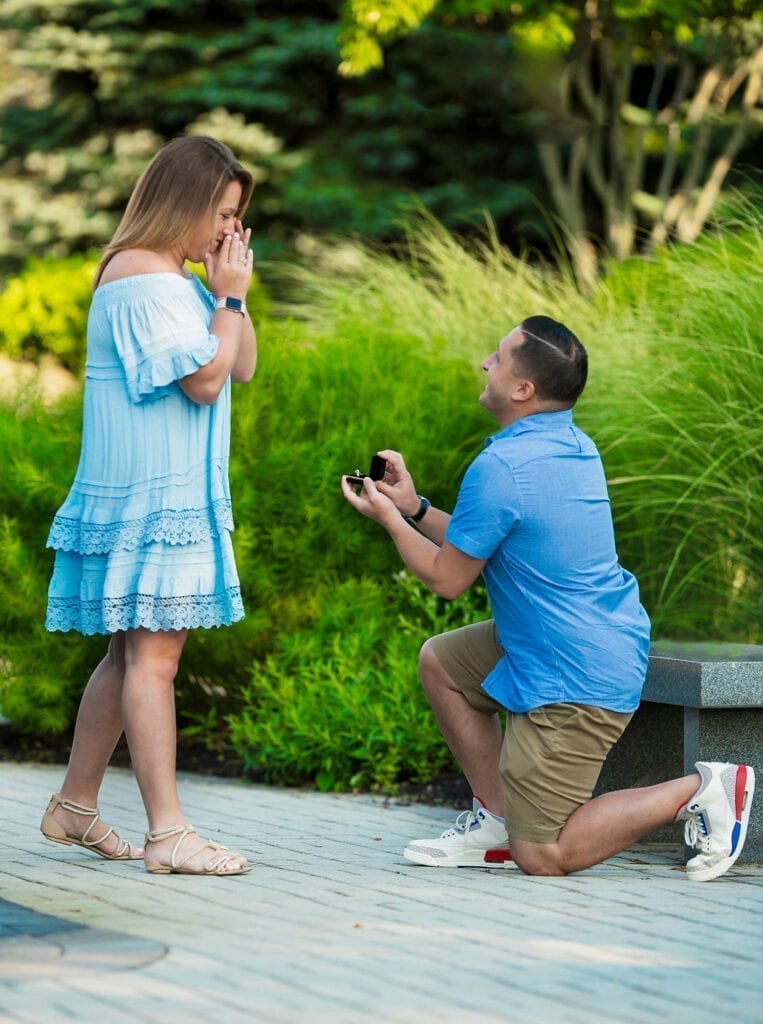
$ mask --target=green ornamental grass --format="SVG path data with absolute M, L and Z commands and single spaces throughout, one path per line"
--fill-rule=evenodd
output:
M 247 611 L 247 620 L 230 629 L 199 631 L 190 636 L 177 684 L 181 727 L 216 746 L 232 745 L 251 775 L 285 783 L 311 782 L 325 789 L 378 786 L 388 790 L 407 778 L 425 781 L 452 765 L 416 678 L 417 651 L 428 635 L 488 615 L 482 587 L 451 604 L 435 597 L 405 573 L 385 533 L 350 509 L 338 489 L 341 474 L 366 467 L 373 451 L 387 446 L 403 451 L 420 490 L 442 507 L 452 507 L 463 471 L 495 425 L 476 402 L 482 386 L 481 359 L 526 315 L 545 313 L 565 321 L 588 346 L 591 365 L 589 384 L 575 417 L 600 445 L 609 481 L 621 563 L 638 576 L 656 638 L 761 641 L 763 544 L 756 514 L 763 500 L 760 440 L 763 423 L 763 245 L 756 221 L 751 217 L 705 235 L 698 243 L 610 266 L 592 297 L 581 296 L 564 270 L 511 255 L 486 230 L 477 244 L 461 243 L 426 218 L 411 225 L 406 251 L 390 253 L 345 240 L 318 253 L 310 269 L 271 268 L 280 300 L 258 322 L 262 359 L 253 385 L 235 388 L 231 480 L 237 526 L 234 541 Z M 0 709 L 20 727 L 43 736 L 63 731 L 72 723 L 81 688 L 106 641 L 45 634 L 41 626 L 52 556 L 43 547 L 50 520 L 72 478 L 78 453 L 80 408 L 77 400 L 45 408 L 27 395 L 2 409 L 0 443 L 6 482 L 0 500 Z

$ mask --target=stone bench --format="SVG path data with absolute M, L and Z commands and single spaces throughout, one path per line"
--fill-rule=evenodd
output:
M 664 641 L 652 645 L 646 682 L 640 708 L 604 765 L 595 794 L 622 788 L 650 785 L 692 772 L 696 761 L 727 761 L 751 764 L 756 772 L 756 789 L 746 843 L 738 862 L 763 862 L 763 646 L 713 643 L 676 643 Z M 644 841 L 682 841 L 682 826 L 674 823 L 649 834 Z

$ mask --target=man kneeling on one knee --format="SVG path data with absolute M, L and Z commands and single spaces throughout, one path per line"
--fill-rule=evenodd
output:
M 650 625 L 633 576 L 618 564 L 604 471 L 596 446 L 574 423 L 572 409 L 587 380 L 587 353 L 575 334 L 547 316 L 532 316 L 513 329 L 481 363 L 488 379 L 478 401 L 500 425 L 466 471 L 452 515 L 435 508 L 417 492 L 400 452 L 383 450 L 387 470 L 382 481 L 365 478 L 361 489 L 343 477 L 343 495 L 359 512 L 385 527 L 407 567 L 431 590 L 449 600 L 461 595 L 483 574 L 494 618 L 428 639 L 420 652 L 420 678 L 444 737 L 474 792 L 473 808 L 438 838 L 411 841 L 403 853 L 408 860 L 431 866 L 517 866 L 530 875 L 561 875 L 592 866 L 623 850 L 650 831 L 673 820 L 684 820 L 687 842 L 697 850 L 686 866 L 689 879 L 705 882 L 725 872 L 738 858 L 744 839 L 755 785 L 751 766 L 699 761 L 695 773 L 650 787 L 609 793 L 590 799 L 604 761 L 638 706 L 648 663 Z M 506 713 L 504 732 L 498 714 Z

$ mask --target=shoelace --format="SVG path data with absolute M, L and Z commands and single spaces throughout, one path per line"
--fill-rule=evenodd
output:
M 465 810 L 459 814 L 453 827 L 443 833 L 443 837 L 447 835 L 451 832 L 462 834 L 466 834 L 471 828 L 472 824 L 478 820 L 478 816 L 471 810 Z
M 710 837 L 705 828 L 702 818 L 698 815 L 693 815 L 686 820 L 684 831 L 685 841 L 687 845 L 706 853 L 710 851 Z

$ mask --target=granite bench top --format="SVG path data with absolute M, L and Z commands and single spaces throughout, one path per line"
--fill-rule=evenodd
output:
M 659 641 L 652 644 L 646 681 L 642 696 L 643 700 L 695 708 L 726 708 L 763 707 L 763 646 L 731 643 L 699 643 Z

